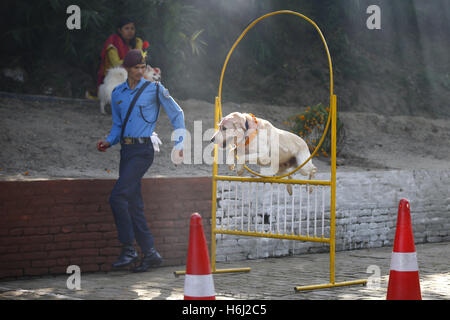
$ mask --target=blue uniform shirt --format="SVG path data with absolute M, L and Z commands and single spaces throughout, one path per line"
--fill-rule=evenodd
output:
M 129 117 L 128 122 L 123 137 L 151 137 L 156 125 L 159 113 L 156 97 L 156 83 L 151 83 L 141 94 L 136 103 Z M 134 96 L 139 90 L 142 85 L 149 80 L 142 78 L 136 87 L 131 91 L 127 81 L 117 86 L 112 92 L 111 101 L 112 116 L 113 124 L 109 135 L 106 139 L 112 146 L 120 142 L 120 136 L 122 127 L 122 123 L 126 116 L 130 104 Z M 159 98 L 161 106 L 164 108 L 175 130 L 177 130 L 176 135 L 178 139 L 175 143 L 175 148 L 179 150 L 183 148 L 183 144 L 185 136 L 184 112 L 169 94 L 168 90 L 159 82 Z

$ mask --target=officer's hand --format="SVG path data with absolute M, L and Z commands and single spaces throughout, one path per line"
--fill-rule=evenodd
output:
M 97 142 L 97 150 L 101 152 L 106 152 L 106 149 L 110 147 L 110 143 L 109 142 L 100 140 L 100 141 Z
M 183 158 L 183 149 L 179 150 L 179 156 L 182 160 Z

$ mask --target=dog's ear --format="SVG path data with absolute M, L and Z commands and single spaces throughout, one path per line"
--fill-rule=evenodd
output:
M 223 129 L 224 125 L 230 121 L 231 119 L 227 116 L 223 118 L 222 118 L 220 122 L 218 124 L 218 129 L 219 131 Z
M 234 124 L 236 129 L 240 128 L 246 131 L 247 129 L 248 131 L 248 123 L 246 118 L 243 114 L 237 113 L 233 116 L 233 124 Z

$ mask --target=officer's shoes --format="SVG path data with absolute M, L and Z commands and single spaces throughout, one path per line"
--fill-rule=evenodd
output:
M 142 259 L 140 266 L 136 267 L 132 271 L 136 273 L 139 272 L 145 272 L 149 270 L 149 268 L 160 266 L 162 262 L 162 258 L 158 252 L 153 248 L 152 248 L 147 252 L 145 253 Z
M 122 251 L 117 261 L 112 264 L 113 269 L 122 268 L 128 266 L 133 263 L 135 263 L 138 259 L 138 255 L 133 245 L 124 245 L 122 249 Z

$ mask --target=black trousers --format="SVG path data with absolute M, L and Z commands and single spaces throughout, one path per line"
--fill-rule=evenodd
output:
M 141 179 L 154 161 L 154 150 L 151 142 L 144 144 L 123 144 L 120 153 L 120 162 L 119 177 L 112 191 L 109 201 L 114 217 L 118 233 L 118 240 L 123 244 L 133 244 L 135 239 L 143 252 L 145 253 L 154 246 L 154 240 L 144 215 L 144 205 L 141 190 Z

